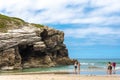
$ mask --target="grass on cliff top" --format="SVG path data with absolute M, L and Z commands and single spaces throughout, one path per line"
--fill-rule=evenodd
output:
M 0 13 L 0 28 L 5 28 L 6 26 L 6 21 L 11 21 L 11 18 L 4 15 L 1 15 Z
M 0 32 L 5 32 L 9 29 L 13 29 L 15 28 L 13 27 L 18 28 L 22 26 L 25 26 L 26 24 L 30 24 L 28 23 L 23 20 L 19 18 L 14 17 L 10 17 L 5 15 L 0 14 Z M 31 25 L 32 25 L 39 28 L 44 27 L 44 25 L 31 23 Z
M 10 26 L 12 28 L 14 26 L 19 26 L 25 24 L 25 23 L 26 22 L 21 19 L 13 17 L 10 17 L 0 14 L 0 28 L 1 30 L 5 30 L 10 29 Z
M 41 28 L 45 26 L 41 24 L 37 24 L 31 23 L 31 25 L 36 26 L 34 27 Z

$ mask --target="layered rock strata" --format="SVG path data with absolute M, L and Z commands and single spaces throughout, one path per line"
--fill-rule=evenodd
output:
M 68 51 L 65 44 L 63 43 L 64 41 L 64 33 L 61 31 L 50 28 L 49 27 L 37 28 L 33 26 L 25 26 L 18 29 L 9 30 L 7 33 L 0 33 L 0 69 L 20 69 L 24 68 L 39 67 L 49 67 L 59 65 L 65 65 L 72 64 L 73 62 L 68 56 Z

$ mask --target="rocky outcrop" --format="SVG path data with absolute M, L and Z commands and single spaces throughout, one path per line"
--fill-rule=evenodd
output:
M 34 67 L 49 67 L 59 65 L 65 65 L 72 64 L 73 62 L 68 56 L 68 51 L 64 43 L 64 33 L 61 31 L 57 30 L 47 27 L 37 28 L 31 25 L 27 26 L 25 26 L 18 29 L 9 30 L 7 33 L 0 33 L 0 68 L 3 69 L 18 69 Z

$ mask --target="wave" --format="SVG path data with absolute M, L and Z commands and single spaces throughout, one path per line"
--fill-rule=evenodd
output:
M 82 65 L 95 65 L 95 63 L 79 63 Z
M 120 70 L 120 67 L 116 67 L 116 70 Z

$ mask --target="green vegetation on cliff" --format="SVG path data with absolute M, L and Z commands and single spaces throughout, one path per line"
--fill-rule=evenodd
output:
M 21 19 L 13 17 L 10 17 L 0 14 L 0 32 L 5 32 L 9 29 L 19 28 L 20 26 L 25 25 L 25 21 L 24 21 Z
M 10 29 L 11 29 L 19 28 L 23 26 L 28 26 L 29 23 L 28 23 L 23 20 L 19 18 L 14 17 L 10 17 L 5 15 L 0 14 L 0 32 L 5 32 Z M 32 25 L 39 28 L 44 27 L 44 25 L 31 23 L 31 25 Z
M 40 24 L 36 24 L 32 23 L 30 24 L 38 28 L 44 27 L 44 25 Z

